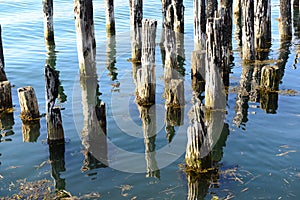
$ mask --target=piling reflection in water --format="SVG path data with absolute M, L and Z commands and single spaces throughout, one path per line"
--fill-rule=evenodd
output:
M 108 166 L 107 157 L 107 151 L 106 130 L 105 105 L 99 98 L 99 88 L 96 74 L 92 77 L 81 77 L 80 81 L 82 93 L 82 101 L 84 120 L 83 128 L 81 133 L 82 143 L 84 147 L 83 153 L 85 158 L 83 168 L 82 166 L 82 171 L 86 171 L 95 168 Z
M 49 145 L 49 158 L 51 166 L 51 175 L 55 182 L 55 189 L 58 191 L 65 190 L 66 188 L 66 183 L 64 178 L 61 178 L 61 173 L 66 171 L 65 164 L 65 144 L 64 142 L 60 142 L 58 143 L 53 143 Z

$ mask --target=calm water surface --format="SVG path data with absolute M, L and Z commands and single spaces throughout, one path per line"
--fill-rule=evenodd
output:
M 185 7 L 185 103 L 182 124 L 174 127 L 175 134 L 170 144 L 166 136 L 165 101 L 162 96 L 164 91 L 163 70 L 159 45 L 156 49 L 156 118 L 155 122 L 157 135 L 150 143 L 156 150 L 157 155 L 149 159 L 161 169 L 151 173 L 146 172 L 145 147 L 140 111 L 135 101 L 135 86 L 132 74 L 132 64 L 127 61 L 131 55 L 128 1 L 115 0 L 115 13 L 117 34 L 115 38 L 116 54 L 108 58 L 107 45 L 114 45 L 106 37 L 104 7 L 102 2 L 94 0 L 94 16 L 97 47 L 97 71 L 101 94 L 100 98 L 107 104 L 107 155 L 111 163 L 107 167 L 86 152 L 84 141 L 80 139 L 83 126 L 82 102 L 82 89 L 79 76 L 73 8 L 73 1 L 54 1 L 55 37 L 56 45 L 54 54 L 50 57 L 55 63 L 67 100 L 58 104 L 63 108 L 62 113 L 63 124 L 66 140 L 65 148 L 56 154 L 49 150 L 47 142 L 47 130 L 45 117 L 41 119 L 35 142 L 23 142 L 22 123 L 19 117 L 20 111 L 17 94 L 17 88 L 30 85 L 35 89 L 41 113 L 45 113 L 45 90 L 44 65 L 49 57 L 44 43 L 42 5 L 41 1 L 33 0 L 0 0 L 0 22 L 2 26 L 2 37 L 4 50 L 6 73 L 11 83 L 15 86 L 12 90 L 14 107 L 13 115 L 2 117 L 0 125 L 1 136 L 0 151 L 0 198 L 11 195 L 18 192 L 18 180 L 34 181 L 44 179 L 50 180 L 57 189 L 64 189 L 78 197 L 92 193 L 99 193 L 102 199 L 187 199 L 192 183 L 198 182 L 199 199 L 211 199 L 214 195 L 221 198 L 250 199 L 298 199 L 300 195 L 300 96 L 299 61 L 298 57 L 300 49 L 298 28 L 294 29 L 295 34 L 290 41 L 280 41 L 278 31 L 279 1 L 272 0 L 272 44 L 268 59 L 277 60 L 286 57 L 283 67 L 283 74 L 279 87 L 281 92 L 275 97 L 266 100 L 278 106 L 270 110 L 272 114 L 263 109 L 266 102 L 247 100 L 243 107 L 243 119 L 237 122 L 237 115 L 239 94 L 235 88 L 242 84 L 241 78 L 246 76 L 241 60 L 237 39 L 233 34 L 233 55 L 234 59 L 231 71 L 227 108 L 222 135 L 217 145 L 216 156 L 218 163 L 218 173 L 196 177 L 187 176 L 183 170 L 189 120 L 188 113 L 192 105 L 192 92 L 190 76 L 190 60 L 193 49 L 193 0 L 184 1 Z M 161 25 L 161 1 L 150 0 L 144 2 L 144 18 L 155 18 Z M 137 157 L 119 157 L 118 148 L 134 153 Z M 161 151 L 169 152 L 169 158 L 176 158 L 167 166 L 165 158 L 159 155 Z M 296 95 L 288 95 L 283 92 L 289 90 L 297 91 Z M 160 42 L 160 24 L 157 36 L 157 42 Z

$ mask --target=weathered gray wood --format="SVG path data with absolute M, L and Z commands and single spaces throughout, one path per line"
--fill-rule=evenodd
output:
M 4 69 L 4 56 L 3 52 L 2 37 L 2 33 L 1 24 L 0 27 L 0 82 L 3 81 L 7 81 L 7 79 Z
M 1 65 L 3 69 L 5 65 L 4 58 L 3 50 L 2 39 L 2 32 L 1 23 L 0 26 L 0 71 L 1 69 Z
M 96 56 L 96 42 L 94 34 L 94 30 L 93 9 L 93 4 L 92 0 L 84 0 L 86 1 L 79 0 L 75 0 L 74 2 L 75 24 L 77 36 L 77 45 L 78 57 L 80 72 L 81 76 L 88 76 L 94 74 L 96 70 L 95 60 Z
M 194 51 L 192 52 L 191 65 L 191 70 L 192 86 L 193 90 L 198 92 L 200 95 L 205 89 L 205 60 L 206 54 L 205 56 L 205 51 L 201 51 L 197 50 L 199 51 Z
M 105 0 L 105 6 L 106 20 L 106 24 L 107 36 L 110 37 L 114 35 L 115 35 L 115 26 L 114 9 L 114 0 Z
M 190 125 L 188 128 L 187 132 L 188 140 L 186 150 L 185 158 L 185 162 L 188 168 L 193 169 L 202 169 L 201 160 L 204 157 L 201 153 L 201 145 L 203 144 L 205 136 L 206 136 L 206 128 L 204 122 L 204 115 L 203 108 L 197 94 L 194 93 L 192 97 L 192 102 L 193 104 L 191 110 L 189 111 Z
M 46 42 L 49 43 L 53 44 L 55 43 L 54 36 L 54 30 L 53 13 L 53 0 L 44 0 L 42 1 L 43 5 L 43 9 L 44 23 L 44 37 Z
M 173 0 L 172 5 L 173 3 L 174 13 L 174 31 L 180 33 L 184 33 L 184 9 L 183 0 Z
M 241 7 L 242 9 L 241 4 L 241 0 L 236 0 L 233 2 L 235 2 L 233 6 L 233 11 L 234 15 L 239 16 L 241 16 Z
M 222 81 L 222 55 L 223 57 L 222 50 L 222 43 L 223 33 L 221 28 L 223 21 L 221 18 L 215 18 L 207 21 L 207 33 L 206 58 L 205 73 L 205 107 L 212 109 L 223 109 L 224 103 L 225 91 L 224 85 Z
M 60 141 L 64 141 L 64 132 L 61 115 L 60 108 L 56 107 L 55 106 L 47 116 L 47 123 L 48 135 L 47 140 L 48 138 L 48 143 L 54 143 Z
M 243 1 L 242 2 L 242 52 L 243 60 L 244 62 L 248 62 L 252 60 L 254 60 L 255 53 L 254 42 L 254 0 L 245 0 Z
M 47 139 L 48 137 L 48 143 L 56 143 L 62 141 L 64 141 L 64 132 L 62 123 L 61 112 L 59 107 L 55 107 L 56 99 L 58 98 L 60 81 L 59 82 L 58 72 L 54 69 L 48 65 L 46 65 L 45 68 L 46 91 L 46 117 L 48 134 Z
M 281 39 L 285 39 L 291 37 L 292 37 L 292 30 L 291 5 L 291 1 L 281 0 L 280 1 L 280 9 L 279 26 L 280 37 Z
M 136 98 L 136 102 L 140 105 L 151 105 L 155 103 L 156 78 L 155 75 L 155 48 L 156 44 L 155 42 L 156 36 L 157 20 L 143 19 L 142 34 L 142 68 L 137 71 L 137 77 Z
M 255 3 L 255 7 L 254 14 L 255 12 L 254 21 L 255 40 L 255 44 L 256 58 L 259 59 L 264 59 L 265 56 L 261 55 L 263 51 L 264 53 L 271 45 L 271 1 L 269 0 L 256 0 Z
M 11 86 L 9 81 L 0 81 L 0 113 L 4 111 L 13 107 L 12 103 Z
M 142 29 L 143 9 L 143 0 L 129 0 L 130 10 L 130 24 L 131 30 L 132 54 L 132 62 L 140 62 L 141 58 L 142 38 Z
M 206 42 L 205 43 L 206 31 L 206 1 L 204 0 L 194 0 L 194 45 L 195 45 L 194 49 L 197 50 L 205 50 Z
M 30 86 L 25 86 L 27 87 L 18 88 L 18 96 L 21 109 L 21 111 L 20 116 L 23 121 L 27 121 L 38 120 L 40 117 L 38 105 L 34 89 Z
M 207 18 L 211 18 L 215 17 L 215 12 L 217 11 L 218 7 L 218 0 L 207 0 L 206 13 Z
M 23 122 L 22 125 L 22 132 L 23 142 L 37 142 L 38 138 L 40 135 L 40 120 L 34 120 L 36 121 L 27 122 Z

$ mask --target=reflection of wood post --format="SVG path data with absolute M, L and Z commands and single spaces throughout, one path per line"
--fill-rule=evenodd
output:
M 109 72 L 109 75 L 112 81 L 116 80 L 117 78 L 118 73 L 117 72 L 117 68 L 115 67 L 116 61 L 116 37 L 114 36 L 110 37 L 107 37 L 106 46 L 106 67 Z
M 53 0 L 43 0 L 43 4 L 44 22 L 44 37 L 46 42 L 49 43 L 54 44 L 54 37 L 53 14 Z
M 0 113 L 0 130 L 11 130 L 13 128 L 14 122 L 14 114 L 11 112 L 3 112 L 5 113 Z
M 246 123 L 248 120 L 247 115 L 248 117 L 248 110 L 249 106 L 248 105 L 249 97 L 249 93 L 251 90 L 251 83 L 253 71 L 253 67 L 251 66 L 244 65 L 242 71 L 242 73 L 240 81 L 240 87 L 237 96 L 235 111 L 236 111 L 236 117 L 234 117 L 234 122 L 239 128 L 242 123 Z
M 12 103 L 11 86 L 9 81 L 0 81 L 0 113 L 5 110 L 13 107 Z
M 40 121 L 38 120 L 34 121 L 28 122 L 23 122 L 22 125 L 22 130 L 23 142 L 36 142 L 38 138 L 40 135 Z
M 153 20 L 145 19 L 143 20 L 142 35 L 142 45 L 143 43 L 142 50 L 142 68 L 137 71 L 137 81 L 136 98 L 136 102 L 140 105 L 151 105 L 155 103 L 155 91 L 156 87 L 155 78 L 155 43 L 156 33 L 157 21 Z
M 130 19 L 132 39 L 132 62 L 139 62 L 141 59 L 141 49 L 142 47 L 141 36 L 142 38 L 141 34 L 143 14 L 143 0 L 129 0 L 130 8 Z
M 246 62 L 248 62 L 254 59 L 254 51 L 255 53 L 254 46 L 254 0 L 245 0 L 243 1 L 242 2 L 242 52 L 243 60 Z
M 107 36 L 109 37 L 115 35 L 115 26 L 114 9 L 114 0 L 105 0 L 105 6 L 106 20 L 106 24 Z
M 108 166 L 107 153 L 106 130 L 106 113 L 105 104 L 99 100 L 98 95 L 98 88 L 97 77 L 95 73 L 92 77 L 81 77 L 80 81 L 81 85 L 82 93 L 82 103 L 84 119 L 83 124 L 83 128 L 81 134 L 82 140 L 82 144 L 85 148 L 84 152 L 85 160 L 82 168 L 83 172 L 92 168 L 103 167 Z
M 75 22 L 77 37 L 77 44 L 78 58 L 81 75 L 88 76 L 94 74 L 96 70 L 95 64 L 96 50 L 96 43 L 94 33 L 93 9 L 93 4 L 92 0 L 87 0 L 83 1 L 79 0 L 75 0 L 74 3 Z
M 271 45 L 271 4 L 270 0 L 257 0 L 255 3 L 255 10 L 254 23 L 255 39 L 255 43 L 256 57 L 259 59 L 263 59 L 266 57 L 262 55 L 260 55 L 264 52 L 269 53 L 266 51 Z
M 147 177 L 151 177 L 160 178 L 160 173 L 155 156 L 156 156 L 155 148 L 156 132 L 156 110 L 155 106 L 150 107 L 146 106 L 138 106 L 138 108 L 140 112 L 140 117 L 142 121 L 143 127 L 144 138 L 145 148 L 145 157 L 147 168 Z
M 65 184 L 66 186 L 65 179 L 60 177 L 61 176 L 61 172 L 63 172 L 66 170 L 65 167 L 65 143 L 63 142 L 59 143 L 51 144 L 49 146 L 49 158 L 51 166 L 51 175 L 53 178 L 55 182 L 55 189 L 58 191 L 65 190 Z
M 280 72 L 279 67 L 275 66 L 266 66 L 262 68 L 261 79 L 261 99 L 260 104 L 261 102 L 261 108 L 267 112 L 268 113 L 275 114 L 278 107 L 278 92 L 280 80 Z
M 18 89 L 18 94 L 21 110 L 21 119 L 25 121 L 30 121 L 39 119 L 40 115 L 39 112 L 38 105 L 34 89 L 30 86 L 25 86 L 27 87 L 19 88 Z
M 261 88 L 264 90 L 276 92 L 274 91 L 278 91 L 279 87 L 279 81 L 280 83 L 279 76 L 279 68 L 276 66 L 266 66 L 262 68 L 261 77 Z
M 292 37 L 292 29 L 291 12 L 291 1 L 281 0 L 280 1 L 280 11 L 279 26 L 279 30 L 281 39 L 283 39 L 287 38 Z

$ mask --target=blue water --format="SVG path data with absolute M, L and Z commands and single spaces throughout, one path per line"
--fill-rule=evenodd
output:
M 14 109 L 14 122 L 11 135 L 3 136 L 11 129 L 3 127 L 0 148 L 0 198 L 18 193 L 18 180 L 34 181 L 43 179 L 63 183 L 63 189 L 78 197 L 92 193 L 99 193 L 102 199 L 187 199 L 189 187 L 187 174 L 182 170 L 187 139 L 186 132 L 189 125 L 188 113 L 191 107 L 192 90 L 190 76 L 191 53 L 193 49 L 193 0 L 184 1 L 185 7 L 185 102 L 183 125 L 175 127 L 176 133 L 172 142 L 168 143 L 165 130 L 165 107 L 162 95 L 164 91 L 163 70 L 159 46 L 156 49 L 156 77 L 157 81 L 156 96 L 156 160 L 160 169 L 158 178 L 146 176 L 145 146 L 143 136 L 142 122 L 138 108 L 135 102 L 135 85 L 132 76 L 132 63 L 127 61 L 131 56 L 129 16 L 128 1 L 115 0 L 116 38 L 116 67 L 117 80 L 111 80 L 110 73 L 106 68 L 106 47 L 107 43 L 103 2 L 94 1 L 94 11 L 95 33 L 97 45 L 97 71 L 102 100 L 107 104 L 107 140 L 116 146 L 108 145 L 107 151 L 110 162 L 110 166 L 94 165 L 84 168 L 84 158 L 85 147 L 81 139 L 81 132 L 83 124 L 81 87 L 80 83 L 73 8 L 73 1 L 54 1 L 54 14 L 56 70 L 60 71 L 59 77 L 68 101 L 58 104 L 63 108 L 62 113 L 63 126 L 66 139 L 64 157 L 64 170 L 59 170 L 59 178 L 52 176 L 53 163 L 49 161 L 50 152 L 47 142 L 47 130 L 45 117 L 40 120 L 40 134 L 36 142 L 23 142 L 19 103 L 16 89 L 30 84 L 35 90 L 41 114 L 46 112 L 44 67 L 47 57 L 47 50 L 44 43 L 42 5 L 41 1 L 31 0 L 22 1 L 12 0 L 8 1 L 0 0 L 0 20 L 5 60 L 5 69 L 8 79 L 14 86 L 12 90 Z M 279 86 L 280 91 L 292 90 L 298 92 L 294 95 L 279 93 L 277 102 L 278 106 L 274 115 L 266 113 L 259 102 L 248 102 L 247 121 L 238 126 L 234 123 L 237 94 L 233 89 L 239 86 L 243 67 L 238 46 L 235 37 L 233 37 L 233 65 L 230 76 L 230 82 L 225 121 L 228 127 L 228 134 L 220 156 L 218 177 L 201 178 L 199 198 L 210 199 L 214 196 L 221 198 L 248 199 L 298 199 L 300 195 L 300 122 L 300 93 L 299 64 L 294 62 L 298 57 L 300 46 L 296 31 L 288 46 L 289 54 L 284 71 L 284 75 Z M 282 49 L 278 31 L 279 1 L 273 0 L 272 5 L 272 44 L 269 56 L 269 60 L 277 60 L 281 51 L 287 51 Z M 161 1 L 144 1 L 144 18 L 158 19 L 157 44 L 160 40 L 161 25 Z M 119 158 L 117 147 L 132 153 L 132 157 Z M 118 82 L 120 86 L 116 88 L 111 85 Z M 159 152 L 168 152 L 167 156 Z

